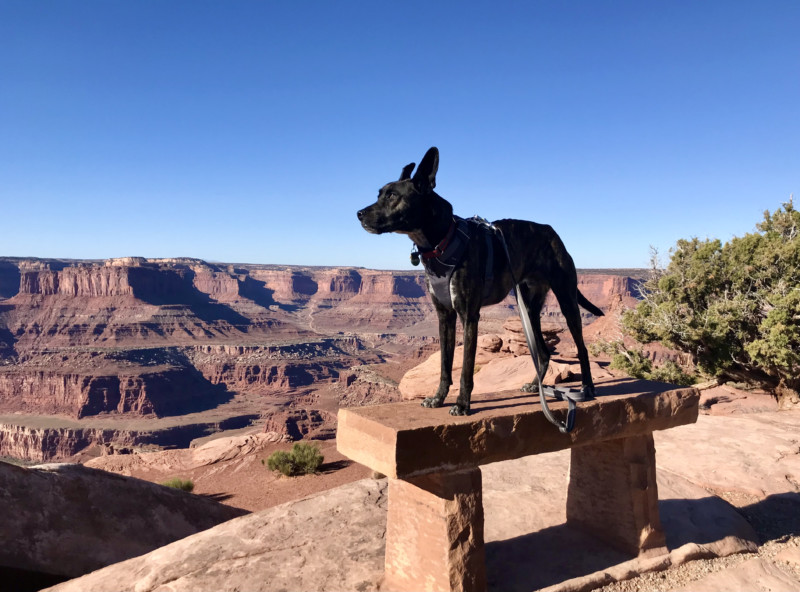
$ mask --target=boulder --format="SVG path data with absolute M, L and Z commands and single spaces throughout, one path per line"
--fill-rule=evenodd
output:
M 191 456 L 192 466 L 203 466 L 236 459 L 265 450 L 268 445 L 281 440 L 272 432 L 249 434 L 242 436 L 233 436 L 216 438 L 205 443 L 198 447 L 191 450 Z
M 524 355 L 514 356 L 502 352 L 492 353 L 486 349 L 478 348 L 476 355 L 473 394 L 485 394 L 521 388 L 525 384 L 535 380 L 535 368 L 526 346 Z M 423 398 L 433 396 L 439 384 L 441 352 L 435 352 L 423 363 L 409 370 L 400 381 L 399 390 L 404 400 Z M 580 368 L 576 361 L 552 358 L 543 382 L 550 385 L 563 383 L 580 378 Z M 458 392 L 463 355 L 463 345 L 455 349 L 453 369 L 453 380 L 448 401 L 453 400 Z M 594 382 L 612 377 L 611 374 L 594 362 L 590 362 Z
M 53 464 L 24 468 L 0 462 L 0 567 L 74 577 L 147 552 L 246 513 L 240 509 L 229 507 L 196 495 L 144 481 L 74 464 Z
M 244 590 L 250 592 L 288 590 L 376 590 L 383 573 L 387 499 L 387 482 L 366 479 L 306 499 L 289 503 L 231 521 L 149 553 L 51 588 L 52 592 L 145 592 L 168 589 L 174 592 L 218 592 Z
M 503 345 L 503 340 L 498 335 L 492 334 L 478 336 L 477 347 L 490 353 L 496 353 L 500 351 Z

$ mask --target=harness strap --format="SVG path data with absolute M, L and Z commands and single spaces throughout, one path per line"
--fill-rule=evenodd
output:
M 576 410 L 576 402 L 581 402 L 587 400 L 584 392 L 564 387 L 545 387 L 541 381 L 547 369 L 541 367 L 529 313 L 523 299 L 520 286 L 514 275 L 510 254 L 502 230 L 487 222 L 499 235 L 505 251 L 515 288 L 515 294 L 526 340 L 534 363 L 542 408 L 545 415 L 549 422 L 556 426 L 560 432 L 565 434 L 571 432 L 574 426 Z M 568 402 L 567 421 L 563 422 L 554 417 L 547 404 L 546 395 L 559 400 L 565 400 Z
M 449 243 L 452 238 L 456 228 L 456 221 L 454 217 L 449 227 L 448 231 L 443 239 L 430 251 L 421 253 L 422 260 L 426 260 L 439 257 L 444 253 Z

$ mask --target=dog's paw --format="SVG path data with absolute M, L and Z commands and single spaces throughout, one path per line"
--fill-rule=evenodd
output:
M 519 389 L 523 392 L 535 394 L 539 392 L 538 382 L 533 381 L 525 384 Z
M 454 404 L 450 409 L 450 414 L 456 416 L 464 416 L 469 415 L 469 408 L 463 406 L 459 404 Z
M 426 398 L 422 401 L 421 406 L 428 408 L 440 408 L 443 404 L 443 400 L 438 398 L 434 396 L 435 397 L 430 397 Z

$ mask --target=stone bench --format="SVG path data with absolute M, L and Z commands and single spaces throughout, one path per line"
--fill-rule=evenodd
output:
M 340 453 L 389 477 L 389 502 L 387 522 L 384 589 L 404 591 L 431 590 L 481 591 L 486 588 L 481 471 L 479 465 L 571 448 L 567 504 L 567 524 L 581 528 L 624 552 L 643 557 L 667 552 L 659 516 L 653 432 L 697 421 L 699 396 L 698 390 L 626 378 L 597 383 L 597 400 L 580 404 L 573 433 L 563 435 L 545 419 L 538 397 L 515 391 L 473 397 L 471 416 L 451 417 L 448 406 L 433 410 L 421 407 L 418 401 L 339 410 L 337 444 Z M 563 419 L 567 403 L 551 403 L 551 409 Z

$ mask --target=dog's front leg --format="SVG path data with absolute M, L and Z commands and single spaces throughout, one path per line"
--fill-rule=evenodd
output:
M 455 405 L 450 408 L 450 415 L 469 415 L 471 396 L 474 384 L 475 362 L 477 348 L 478 326 L 480 314 L 476 313 L 474 315 L 462 320 L 464 331 L 464 344 L 463 361 L 459 394 Z
M 440 384 L 434 396 L 424 399 L 421 406 L 432 408 L 437 408 L 442 406 L 452 384 L 452 371 L 454 355 L 456 334 L 456 322 L 457 316 L 455 311 L 451 310 L 447 310 L 437 305 L 436 307 L 439 320 L 439 330 L 441 357 Z

